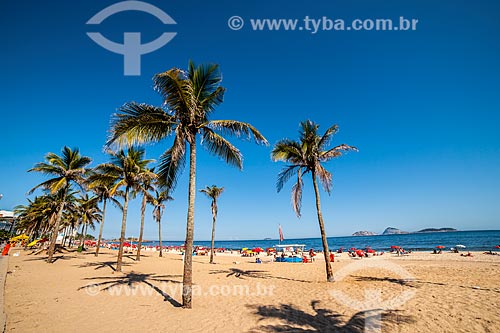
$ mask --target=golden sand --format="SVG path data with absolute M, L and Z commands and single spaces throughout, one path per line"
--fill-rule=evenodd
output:
M 157 253 L 145 252 L 140 262 L 134 262 L 135 255 L 126 256 L 122 273 L 114 272 L 117 251 L 103 250 L 98 259 L 91 253 L 70 252 L 58 254 L 56 263 L 46 264 L 44 255 L 29 255 L 21 249 L 13 249 L 10 257 L 5 289 L 5 311 L 7 315 L 6 332 L 106 332 L 110 331 L 183 332 L 361 332 L 380 323 L 382 332 L 500 332 L 500 257 L 473 252 L 474 257 L 463 257 L 458 254 L 448 253 L 437 255 L 418 253 L 400 257 L 388 253 L 378 257 L 355 259 L 343 254 L 332 265 L 338 281 L 331 283 L 325 282 L 324 262 L 319 258 L 313 263 L 283 263 L 267 262 L 271 257 L 262 256 L 263 264 L 256 264 L 254 258 L 224 255 L 216 256 L 216 264 L 208 264 L 208 257 L 194 257 L 194 286 L 193 309 L 188 310 L 180 307 L 183 264 L 181 255 L 171 253 L 160 259 Z M 18 251 L 20 256 L 11 256 Z

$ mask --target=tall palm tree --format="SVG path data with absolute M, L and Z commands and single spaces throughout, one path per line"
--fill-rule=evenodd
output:
M 287 139 L 280 140 L 274 146 L 271 154 L 273 161 L 283 161 L 289 163 L 278 175 L 277 186 L 277 191 L 280 192 L 284 185 L 292 176 L 297 175 L 297 181 L 292 190 L 292 204 L 297 217 L 301 217 L 301 204 L 303 183 L 302 176 L 310 171 L 311 174 L 315 193 L 317 214 L 323 246 L 326 267 L 327 281 L 333 281 L 333 275 L 329 257 L 329 251 L 320 202 L 320 195 L 317 180 L 318 179 L 327 193 L 330 194 L 332 186 L 332 174 L 325 169 L 321 164 L 339 156 L 350 150 L 355 151 L 359 150 L 355 147 L 342 144 L 327 150 L 327 148 L 333 136 L 338 132 L 338 126 L 334 125 L 327 129 L 323 136 L 318 135 L 318 125 L 309 120 L 300 123 L 299 141 L 295 141 Z
M 123 208 L 119 201 L 115 197 L 124 194 L 120 191 L 116 191 L 112 192 L 116 179 L 111 178 L 107 175 L 98 172 L 99 168 L 93 170 L 91 174 L 88 178 L 88 183 L 89 189 L 91 189 L 103 204 L 102 209 L 102 220 L 100 226 L 95 256 L 98 257 L 102 239 L 102 235 L 104 226 L 107 204 L 108 201 L 110 201 L 117 207 L 122 211 Z
M 130 193 L 137 187 L 144 177 L 143 171 L 145 170 L 147 165 L 151 160 L 144 159 L 145 151 L 141 149 L 130 147 L 126 153 L 123 149 L 117 152 L 109 152 L 111 161 L 97 166 L 96 170 L 103 175 L 102 180 L 104 182 L 106 177 L 115 184 L 109 194 L 114 195 L 119 188 L 124 187 L 124 198 L 121 230 L 120 237 L 120 242 L 118 254 L 116 271 L 121 272 L 123 257 L 123 246 L 125 239 L 127 216 Z
M 175 200 L 169 194 L 169 190 L 160 191 L 157 189 L 155 189 L 153 197 L 150 197 L 150 202 L 153 206 L 153 216 L 154 220 L 158 223 L 158 232 L 160 252 L 159 253 L 159 257 L 162 257 L 162 239 L 161 220 L 165 207 L 164 203 L 171 200 Z
M 160 181 L 165 188 L 173 189 L 185 164 L 187 145 L 189 143 L 189 184 L 185 247 L 186 253 L 183 277 L 183 307 L 192 308 L 192 258 L 194 230 L 194 214 L 196 187 L 196 162 L 197 140 L 201 136 L 202 142 L 209 152 L 221 158 L 227 163 L 242 168 L 242 156 L 240 151 L 222 136 L 219 132 L 237 137 L 243 135 L 249 138 L 253 135 L 257 143 L 267 144 L 267 140 L 250 124 L 232 120 L 210 120 L 215 108 L 222 103 L 225 90 L 220 84 L 222 79 L 217 65 L 204 65 L 196 66 L 190 61 L 187 71 L 175 68 L 153 76 L 154 88 L 163 96 L 165 108 L 132 102 L 125 104 L 113 118 L 108 145 L 115 144 L 121 147 L 154 142 L 158 142 L 171 135 L 175 136 L 172 146 L 164 152 L 160 158 L 158 173 Z
M 52 195 L 60 191 L 61 195 L 61 199 L 53 227 L 51 240 L 48 252 L 47 262 L 52 263 L 62 216 L 67 195 L 70 189 L 71 183 L 82 184 L 87 165 L 92 161 L 89 157 L 80 155 L 78 148 L 72 149 L 65 146 L 62 150 L 62 156 L 59 156 L 54 153 L 48 153 L 45 157 L 46 162 L 37 163 L 32 169 L 28 170 L 28 172 L 36 171 L 54 177 L 34 187 L 29 193 L 33 193 L 38 188 L 44 188 L 49 190 Z
M 137 184 L 136 191 L 134 192 L 142 194 L 141 213 L 141 217 L 140 232 L 137 247 L 136 261 L 140 261 L 141 247 L 142 249 L 143 233 L 144 229 L 145 213 L 147 202 L 150 195 L 149 191 L 153 190 L 151 183 L 157 176 L 154 172 L 154 169 L 145 169 L 140 171 L 144 174 L 141 182 Z
M 220 188 L 215 185 L 210 186 L 212 187 L 207 186 L 205 189 L 201 189 L 200 192 L 204 193 L 208 197 L 212 199 L 211 205 L 213 221 L 212 226 L 211 242 L 211 246 L 210 263 L 212 264 L 214 263 L 213 259 L 214 255 L 214 246 L 215 232 L 217 213 L 218 212 L 217 201 L 218 197 L 223 193 L 224 189 L 224 187 L 220 187 Z

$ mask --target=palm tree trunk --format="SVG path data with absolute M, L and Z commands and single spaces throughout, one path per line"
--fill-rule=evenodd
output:
M 147 203 L 146 199 L 146 195 L 143 195 L 143 198 L 141 208 L 141 222 L 140 233 L 137 248 L 137 252 L 136 261 L 140 261 L 140 256 L 142 244 L 143 237 L 144 223 L 145 215 L 146 203 Z
M 82 226 L 82 234 L 81 238 L 80 245 L 82 251 L 84 250 L 85 234 L 85 223 L 83 223 Z
M 98 256 L 101 243 L 102 239 L 103 228 L 105 219 L 106 208 L 107 200 L 105 197 L 103 201 L 102 219 L 101 223 L 100 228 L 98 239 L 97 246 L 95 254 L 96 258 Z
M 210 259 L 210 263 L 213 264 L 214 262 L 214 242 L 215 236 L 216 218 L 216 212 L 214 209 L 212 210 L 213 216 L 212 234 L 211 237 L 211 248 Z
M 121 229 L 120 242 L 118 254 L 116 271 L 120 273 L 122 269 L 123 251 L 125 237 L 126 227 L 127 215 L 129 196 L 129 190 L 128 185 L 126 188 L 123 209 L 122 225 Z
M 159 241 L 160 250 L 159 254 L 159 257 L 162 257 L 162 245 L 161 228 L 161 218 L 159 218 L 157 222 L 158 222 Z
M 183 292 L 182 299 L 184 308 L 192 308 L 192 258 L 193 250 L 194 228 L 194 213 L 196 189 L 196 138 L 195 136 L 190 144 L 190 166 L 189 183 L 188 206 L 185 246 L 184 266 L 183 279 Z
M 64 195 L 60 204 L 59 207 L 56 217 L 56 221 L 55 221 L 52 233 L 51 242 L 48 251 L 48 255 L 47 262 L 49 263 L 53 263 L 53 256 L 55 251 L 57 238 L 64 208 L 65 200 L 66 195 Z M 66 194 L 66 188 L 64 191 L 65 191 Z
M 324 223 L 321 211 L 319 190 L 316 178 L 315 172 L 312 172 L 313 181 L 315 193 L 317 213 L 320 230 L 322 240 L 324 256 L 326 268 L 327 282 L 333 282 L 334 280 L 333 274 L 330 261 L 329 253 L 329 249 L 325 230 Z

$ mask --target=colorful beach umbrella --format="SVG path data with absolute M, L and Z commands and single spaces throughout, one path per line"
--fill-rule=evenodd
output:
M 40 240 L 35 240 L 31 242 L 27 245 L 27 247 L 31 247 L 37 244 Z
M 390 249 L 398 249 L 401 247 L 399 246 L 394 245 L 390 247 L 392 248 Z
M 438 249 L 444 249 L 445 247 L 446 246 L 439 245 L 435 247 Z
M 28 240 L 30 238 L 27 235 L 23 234 L 16 236 L 11 238 L 10 241 L 15 242 L 24 240 Z

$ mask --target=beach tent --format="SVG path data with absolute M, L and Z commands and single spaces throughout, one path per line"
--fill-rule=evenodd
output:
M 276 258 L 276 262 L 303 262 L 303 258 L 302 260 L 305 244 L 281 244 L 279 245 L 275 245 L 276 253 L 277 254 Z M 277 253 L 279 252 L 283 252 L 284 256 L 283 258 Z M 287 256 L 287 252 L 289 253 Z

